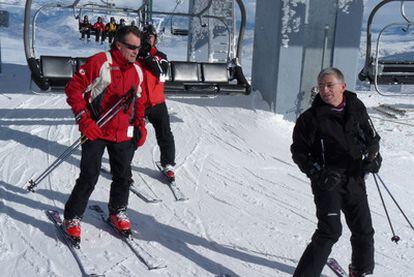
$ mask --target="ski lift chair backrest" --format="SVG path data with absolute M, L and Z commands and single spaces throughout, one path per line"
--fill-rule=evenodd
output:
M 248 85 L 241 82 L 236 76 L 235 81 L 230 75 L 230 71 L 226 63 L 202 63 L 194 62 L 172 61 L 171 60 L 170 65 L 171 72 L 169 81 L 167 81 L 165 86 L 167 94 L 178 95 L 208 96 L 222 94 L 249 94 L 250 90 Z
M 229 81 L 229 72 L 226 63 L 201 63 L 201 67 L 203 79 L 203 82 L 210 83 L 228 83 Z
M 378 67 L 377 80 L 378 84 L 392 85 L 393 84 L 410 84 L 410 85 L 414 84 L 414 62 L 410 61 L 400 61 L 394 62 L 396 61 L 378 60 Z M 369 69 L 367 79 L 373 84 L 375 80 L 375 65 L 373 64 Z
M 41 56 L 40 59 L 42 71 L 43 76 L 49 78 L 72 78 L 73 76 L 73 65 L 74 61 L 71 57 L 51 56 Z
M 71 57 L 53 56 L 41 56 L 40 58 L 41 70 L 43 77 L 48 80 L 49 83 L 52 90 L 55 89 L 60 89 L 64 88 L 69 80 L 73 77 L 75 60 Z
M 172 79 L 173 82 L 187 82 L 192 83 L 190 82 L 198 83 L 202 81 L 199 64 L 196 62 L 187 62 L 175 61 L 170 63 Z
M 217 89 L 214 87 L 207 87 L 203 82 L 201 67 L 200 63 L 195 62 L 175 61 L 170 61 L 170 76 L 169 80 L 165 84 L 165 90 L 166 94 L 192 96 L 210 95 L 216 93 Z

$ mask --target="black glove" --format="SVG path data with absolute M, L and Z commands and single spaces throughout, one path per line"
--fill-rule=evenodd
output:
M 342 184 L 346 182 L 346 175 L 341 172 L 337 170 L 327 169 L 323 169 L 316 183 L 319 189 L 326 191 L 331 191 L 337 187 L 337 186 Z
M 145 57 L 149 56 L 149 54 L 151 50 L 151 46 L 149 42 L 148 41 L 144 41 L 142 44 L 142 45 L 139 52 L 138 56 L 142 57 L 146 58 Z
M 367 158 L 365 159 L 364 160 L 362 166 L 362 170 L 364 174 L 369 173 L 378 173 L 382 163 L 382 158 L 379 152 L 376 157 L 371 161 L 370 162 Z
M 307 174 L 307 175 L 311 180 L 312 183 L 317 183 L 319 179 L 322 172 L 322 169 L 318 163 L 312 163 L 310 162 L 308 167 L 309 167 Z

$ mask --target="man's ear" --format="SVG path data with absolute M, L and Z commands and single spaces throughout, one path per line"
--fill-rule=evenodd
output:
M 116 49 L 120 50 L 121 44 L 121 43 L 117 41 L 118 42 L 115 42 Z

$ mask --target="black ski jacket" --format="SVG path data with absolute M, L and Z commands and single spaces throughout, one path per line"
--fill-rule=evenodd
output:
M 296 122 L 293 133 L 293 142 L 291 146 L 292 159 L 307 176 L 311 178 L 311 171 L 315 163 L 323 169 L 329 169 L 338 170 L 345 173 L 349 178 L 348 187 L 351 191 L 353 186 L 361 183 L 364 172 L 362 172 L 362 163 L 364 155 L 371 153 L 377 153 L 379 150 L 379 143 L 380 137 L 376 132 L 368 115 L 365 106 L 357 97 L 355 93 L 346 90 L 344 93 L 346 104 L 344 110 L 341 112 L 336 111 L 333 107 L 327 104 L 317 95 L 310 108 L 300 115 Z

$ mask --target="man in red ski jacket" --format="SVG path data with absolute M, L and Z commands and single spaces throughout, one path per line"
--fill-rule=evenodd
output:
M 165 101 L 164 86 L 164 82 L 166 78 L 169 64 L 166 55 L 158 50 L 155 45 L 157 41 L 157 32 L 153 25 L 148 25 L 144 27 L 141 38 L 142 42 L 142 46 L 139 53 L 138 58 L 139 63 L 145 68 L 145 82 L 147 97 L 145 115 L 154 128 L 158 145 L 160 150 L 160 160 L 164 173 L 169 179 L 174 180 L 175 176 L 174 172 L 175 158 L 175 144 L 173 135 L 170 126 L 170 120 L 167 107 Z
M 146 135 L 144 119 L 145 86 L 142 86 L 143 72 L 139 65 L 135 62 L 141 44 L 140 33 L 137 27 L 129 26 L 118 30 L 113 43 L 109 52 L 102 52 L 90 57 L 69 82 L 65 89 L 67 97 L 67 102 L 71 107 L 81 132 L 88 140 L 82 144 L 82 154 L 80 166 L 80 175 L 69 198 L 65 204 L 64 215 L 64 228 L 68 235 L 75 239 L 80 240 L 80 221 L 86 208 L 88 200 L 99 177 L 102 156 L 106 147 L 108 152 L 112 175 L 113 175 L 108 206 L 111 223 L 122 232 L 130 232 L 130 221 L 126 213 L 129 194 L 128 175 L 130 171 L 130 164 L 136 145 L 140 146 L 144 143 Z M 135 96 L 132 102 L 119 112 L 105 125 L 100 128 L 95 121 L 98 117 L 108 110 L 131 88 L 135 88 Z M 138 140 L 133 140 L 134 127 L 142 134 Z

